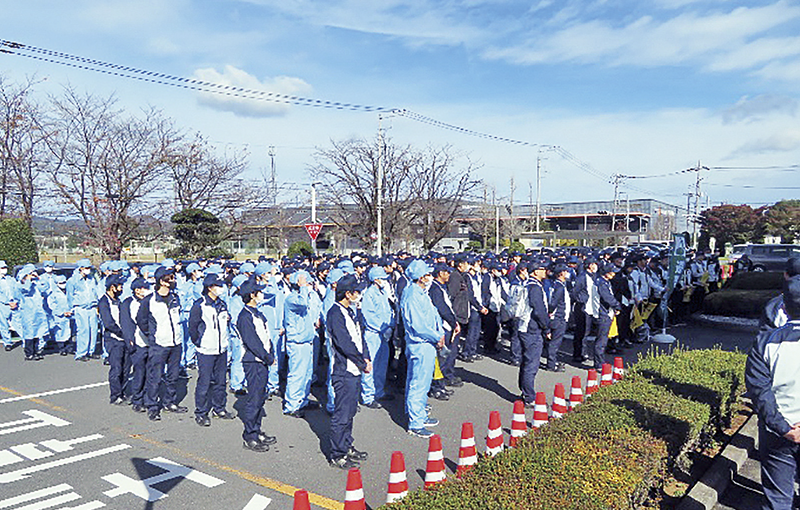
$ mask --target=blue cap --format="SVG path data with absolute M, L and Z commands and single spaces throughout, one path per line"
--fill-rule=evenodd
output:
M 175 266 L 175 264 L 174 260 L 170 258 L 167 258 L 163 260 L 161 264 L 162 266 L 171 268 Z
M 344 259 L 338 263 L 336 267 L 340 269 L 346 273 L 346 274 L 350 274 L 354 272 L 355 270 L 354 265 L 352 261 L 348 259 Z
M 273 268 L 272 264 L 266 261 L 262 261 L 257 264 L 254 269 L 254 275 L 260 276 L 271 272 Z
M 108 289 L 112 286 L 117 285 L 123 285 L 125 280 L 124 278 L 119 275 L 112 275 L 107 278 L 106 277 L 105 285 L 106 289 Z
M 238 292 L 240 296 L 244 298 L 256 292 L 261 291 L 265 288 L 265 286 L 257 283 L 254 279 L 250 278 L 243 282 L 240 287 Z
M 233 287 L 237 289 L 248 279 L 246 275 L 239 274 L 234 277 L 231 282 L 232 287 Z
M 47 260 L 42 263 L 43 267 L 54 267 L 54 262 L 51 260 Z
M 149 289 L 150 287 L 150 283 L 148 282 L 143 278 L 140 277 L 135 279 L 134 280 L 131 285 L 131 290 L 134 290 L 142 288 Z
M 382 267 L 372 267 L 368 272 L 368 277 L 370 282 L 373 282 L 378 279 L 387 279 L 388 275 Z
M 65 284 L 67 280 L 65 275 L 55 275 L 54 280 L 56 284 L 60 284 L 64 283 Z
M 347 291 L 356 292 L 354 291 L 360 292 L 364 290 L 365 285 L 354 275 L 344 275 L 337 283 L 337 293 Z
M 255 265 L 249 262 L 245 262 L 247 263 L 242 264 L 239 269 L 240 273 L 253 273 L 255 270 Z
M 424 276 L 433 272 L 433 268 L 428 264 L 421 260 L 417 259 L 410 263 L 406 269 L 406 273 L 409 278 L 413 280 L 416 280 Z
M 156 281 L 159 281 L 165 277 L 174 274 L 174 270 L 170 267 L 163 266 L 159 266 L 155 271 L 154 277 Z
M 6 261 L 4 260 L 0 260 L 0 268 L 6 268 L 8 267 Z
M 437 263 L 434 267 L 434 274 L 438 274 L 437 275 L 441 272 L 446 272 L 450 273 L 455 269 L 453 268 L 447 264 L 443 263 Z
M 25 264 L 19 271 L 17 275 L 17 279 L 21 281 L 22 279 L 31 274 L 35 272 L 36 272 L 36 267 L 32 264 Z
M 331 284 L 336 283 L 345 275 L 342 270 L 338 268 L 333 268 L 328 274 L 326 278 L 326 283 Z
M 201 267 L 195 262 L 189 263 L 185 270 L 186 274 L 188 275 L 194 272 L 195 271 L 201 270 Z
M 79 268 L 91 268 L 92 266 L 91 261 L 87 258 L 83 258 L 85 259 L 81 259 L 76 262 L 76 266 Z
M 290 275 L 289 280 L 291 284 L 296 284 L 298 280 L 298 278 L 302 275 L 304 275 L 307 281 L 310 281 L 310 277 L 309 273 L 304 270 L 299 270 L 297 271 L 296 271 Z
M 225 287 L 225 282 L 216 274 L 210 274 L 204 277 L 203 283 L 204 289 L 212 286 L 216 286 Z

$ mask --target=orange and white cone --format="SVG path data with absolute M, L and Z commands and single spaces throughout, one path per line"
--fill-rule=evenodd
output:
M 459 478 L 465 473 L 471 469 L 473 465 L 477 463 L 477 452 L 473 428 L 473 424 L 469 422 L 462 423 L 461 442 L 457 471 L 456 473 Z
M 614 357 L 613 376 L 613 382 L 616 382 L 624 377 L 624 363 L 622 357 Z
M 298 489 L 294 494 L 293 510 L 311 510 L 310 505 L 308 493 L 306 490 Z
M 552 407 L 552 418 L 559 418 L 563 416 L 567 413 L 567 406 L 564 387 L 562 383 L 555 384 L 555 386 L 553 402 Z
M 517 400 L 514 404 L 511 432 L 509 443 L 509 447 L 514 447 L 519 439 L 527 434 L 527 426 L 524 403 L 522 400 Z
M 547 424 L 549 419 L 545 392 L 537 392 L 535 402 L 533 417 L 533 428 L 539 428 Z
M 590 397 L 594 393 L 599 389 L 598 382 L 598 375 L 596 369 L 589 369 L 588 372 L 587 379 L 586 394 L 586 398 Z
M 499 453 L 503 450 L 504 442 L 500 413 L 497 411 L 490 412 L 487 436 L 486 439 L 486 456 L 493 456 Z
M 445 480 L 446 476 L 445 471 L 445 465 L 440 435 L 432 435 L 429 441 L 429 449 L 426 469 L 426 473 L 424 487 L 427 488 Z
M 579 405 L 583 402 L 583 397 L 582 384 L 581 380 L 579 376 L 573 376 L 571 384 L 571 389 L 569 399 L 569 409 L 573 410 Z
M 404 458 L 402 452 L 396 451 L 392 453 L 388 486 L 387 497 L 386 503 L 392 503 L 401 499 L 407 495 L 408 491 L 408 483 L 406 473 Z
M 348 474 L 344 506 L 344 510 L 366 510 L 366 506 L 363 489 L 362 479 L 360 471 L 358 468 L 353 468 L 348 471 Z
M 601 387 L 609 386 L 609 385 L 613 384 L 612 373 L 612 368 L 610 364 L 606 363 L 602 365 L 601 381 L 600 383 Z

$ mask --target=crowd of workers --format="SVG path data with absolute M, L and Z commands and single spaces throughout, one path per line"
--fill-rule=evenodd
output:
M 412 256 L 403 252 L 378 258 L 364 254 L 268 259 L 240 263 L 216 260 L 180 261 L 166 260 L 159 264 L 129 264 L 124 261 L 106 261 L 95 271 L 88 259 L 80 260 L 70 276 L 56 274 L 53 262 L 22 266 L 12 278 L 5 263 L 0 262 L 0 336 L 7 352 L 17 347 L 11 329 L 21 338 L 25 360 L 35 361 L 53 349 L 80 362 L 102 358 L 109 367 L 110 401 L 160 421 L 162 412 L 185 413 L 189 410 L 177 400 L 176 383 L 191 370 L 197 370 L 194 414 L 198 426 L 211 426 L 210 417 L 233 420 L 234 414 L 226 409 L 228 390 L 246 399 L 240 417 L 244 425 L 243 447 L 263 452 L 278 439 L 263 432 L 264 400 L 281 396 L 285 415 L 299 418 L 322 405 L 311 397 L 311 384 L 328 385 L 324 408 L 331 416 L 331 465 L 350 469 L 368 456 L 353 447 L 352 428 L 354 416 L 361 406 L 378 410 L 385 401 L 404 394 L 408 434 L 428 438 L 439 421 L 429 414 L 428 397 L 446 401 L 463 383 L 455 373 L 456 363 L 471 363 L 489 354 L 519 368 L 520 398 L 532 408 L 535 397 L 534 383 L 538 370 L 564 371 L 559 351 L 568 327 L 574 327 L 571 362 L 589 368 L 600 368 L 608 355 L 649 340 L 650 328 L 664 325 L 658 304 L 666 297 L 669 251 L 576 248 L 498 253 Z M 716 258 L 699 251 L 688 259 L 669 306 L 676 317 L 697 310 L 704 294 L 717 288 L 721 272 Z

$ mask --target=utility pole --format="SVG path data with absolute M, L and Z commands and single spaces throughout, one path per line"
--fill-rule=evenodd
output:
M 271 198 L 271 205 L 277 205 L 277 187 L 276 178 L 275 155 L 276 157 L 275 146 L 269 146 L 268 154 L 270 158 L 271 164 L 270 190 Z
M 311 224 L 317 224 L 316 209 L 316 188 L 317 182 L 313 182 L 311 185 Z M 312 241 L 312 248 L 315 256 L 317 253 L 317 243 L 315 237 Z
M 382 236 L 383 196 L 383 164 L 384 138 L 382 124 L 382 115 L 379 113 L 378 118 L 379 122 L 378 137 L 377 173 L 377 195 L 376 199 L 377 203 L 377 227 L 376 229 L 377 233 L 376 256 L 382 257 Z
M 536 188 L 536 218 L 535 227 L 536 232 L 540 232 L 541 204 L 540 200 L 541 194 L 541 149 L 537 156 L 537 160 L 536 177 L 537 181 Z
M 620 184 L 624 181 L 625 176 L 619 174 L 615 174 L 611 176 L 611 182 L 614 186 L 614 197 L 612 205 L 612 211 L 611 230 L 612 234 L 615 231 L 615 227 L 617 210 L 619 191 Z
M 691 205 L 688 198 L 687 201 L 687 217 L 689 214 L 689 210 L 690 204 L 692 209 L 691 215 L 692 223 L 692 247 L 696 249 L 697 247 L 697 227 L 699 215 L 700 199 L 702 195 L 701 188 L 701 183 L 703 179 L 700 173 L 703 170 L 709 170 L 709 168 L 701 165 L 700 160 L 695 167 L 687 170 L 696 172 L 696 177 L 693 192 L 687 194 L 691 201 Z
M 499 206 L 496 201 L 496 190 L 493 190 L 493 203 L 495 210 L 495 253 L 499 253 L 500 226 L 500 213 Z
M 509 215 L 510 214 L 508 231 L 509 235 L 509 242 L 512 242 L 516 236 L 516 232 L 517 226 L 514 213 L 514 196 L 516 187 L 515 186 L 515 180 L 513 174 L 510 180 Z

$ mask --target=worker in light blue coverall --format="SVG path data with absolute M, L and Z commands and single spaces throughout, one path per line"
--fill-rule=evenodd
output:
M 197 367 L 196 346 L 192 341 L 189 332 L 188 323 L 191 309 L 196 301 L 202 298 L 203 286 L 203 273 L 199 265 L 195 263 L 190 263 L 186 269 L 186 280 L 182 285 L 178 287 L 178 296 L 180 300 L 180 311 L 181 324 L 183 332 L 183 339 L 181 363 L 181 367 L 184 369 L 188 368 L 193 369 Z
M 71 319 L 72 315 L 72 310 L 68 307 L 66 295 L 66 277 L 62 275 L 55 275 L 54 280 L 55 288 L 47 298 L 47 307 L 50 311 L 51 320 L 49 325 L 50 329 L 50 336 L 59 348 L 60 355 L 67 356 L 70 352 L 70 346 L 72 335 Z
M 426 408 L 427 400 L 435 366 L 436 350 L 444 345 L 444 331 L 441 319 L 428 294 L 427 289 L 433 281 L 431 266 L 420 260 L 413 260 L 406 270 L 406 275 L 413 282 L 406 287 L 402 295 L 400 303 L 401 314 L 405 329 L 406 353 L 408 362 L 406 386 L 406 412 L 408 416 L 408 434 L 428 438 L 434 434 L 427 428 L 438 425 L 438 420 L 429 417 Z
M 27 264 L 21 268 L 17 275 L 18 283 L 15 300 L 19 303 L 18 314 L 21 327 L 20 333 L 23 339 L 25 360 L 43 360 L 42 352 L 36 342 L 49 334 L 48 323 L 44 305 L 45 295 L 49 289 L 49 285 L 40 281 L 34 264 Z
M 281 276 L 273 266 L 266 279 L 266 283 L 263 292 L 263 299 L 258 308 L 266 318 L 272 344 L 275 361 L 268 368 L 268 381 L 266 399 L 280 395 L 280 373 L 285 370 L 286 360 L 286 338 L 283 324 L 284 310 L 286 295 L 282 287 L 278 285 Z
M 241 286 L 247 279 L 244 275 L 238 275 L 232 279 L 229 291 L 228 304 L 228 308 L 230 315 L 229 355 L 230 373 L 229 383 L 231 392 L 238 394 L 243 394 L 246 392 L 245 385 L 245 378 L 244 369 L 242 363 L 243 349 L 241 337 L 236 326 L 239 314 L 244 306 L 242 299 L 238 292 Z
M 376 401 L 383 399 L 387 396 L 384 392 L 389 358 L 389 343 L 395 323 L 393 311 L 389 302 L 388 289 L 388 276 L 382 267 L 372 267 L 368 272 L 368 277 L 370 284 L 362 294 L 361 305 L 361 312 L 363 319 L 363 334 L 373 366 L 373 371 L 362 373 L 362 383 L 361 400 L 366 407 L 374 409 L 383 407 Z
M 11 276 L 8 276 L 8 269 L 7 264 L 4 260 L 0 260 L 0 339 L 4 345 L 5 351 L 9 351 L 14 348 L 14 343 L 11 337 L 10 331 L 11 327 L 12 313 L 17 309 L 18 303 L 15 296 L 16 282 Z
M 96 358 L 95 353 L 98 329 L 97 305 L 99 297 L 97 283 L 91 276 L 92 265 L 88 259 L 82 259 L 77 262 L 77 270 L 67 282 L 66 292 L 68 305 L 73 312 L 76 330 L 76 344 L 75 361 L 87 361 L 89 357 Z
M 288 358 L 288 369 L 286 389 L 283 410 L 284 414 L 299 418 L 303 417 L 305 409 L 314 409 L 318 407 L 317 403 L 308 400 L 314 366 L 313 359 L 313 345 L 316 335 L 316 328 L 319 322 L 321 310 L 321 302 L 315 304 L 314 300 L 315 296 L 309 288 L 308 281 L 310 277 L 306 271 L 300 270 L 295 272 L 290 275 L 291 292 L 286 298 L 284 305 L 284 328 L 286 332 L 286 350 Z
M 323 300 L 322 309 L 322 318 L 326 332 L 326 348 L 329 359 L 327 383 L 327 395 L 326 410 L 331 416 L 335 409 L 335 391 L 332 380 L 333 364 L 333 354 L 331 338 L 327 331 L 327 314 L 336 301 L 335 300 L 336 289 L 338 281 L 346 274 L 339 268 L 334 268 L 328 274 L 326 278 L 327 287 L 326 294 Z

